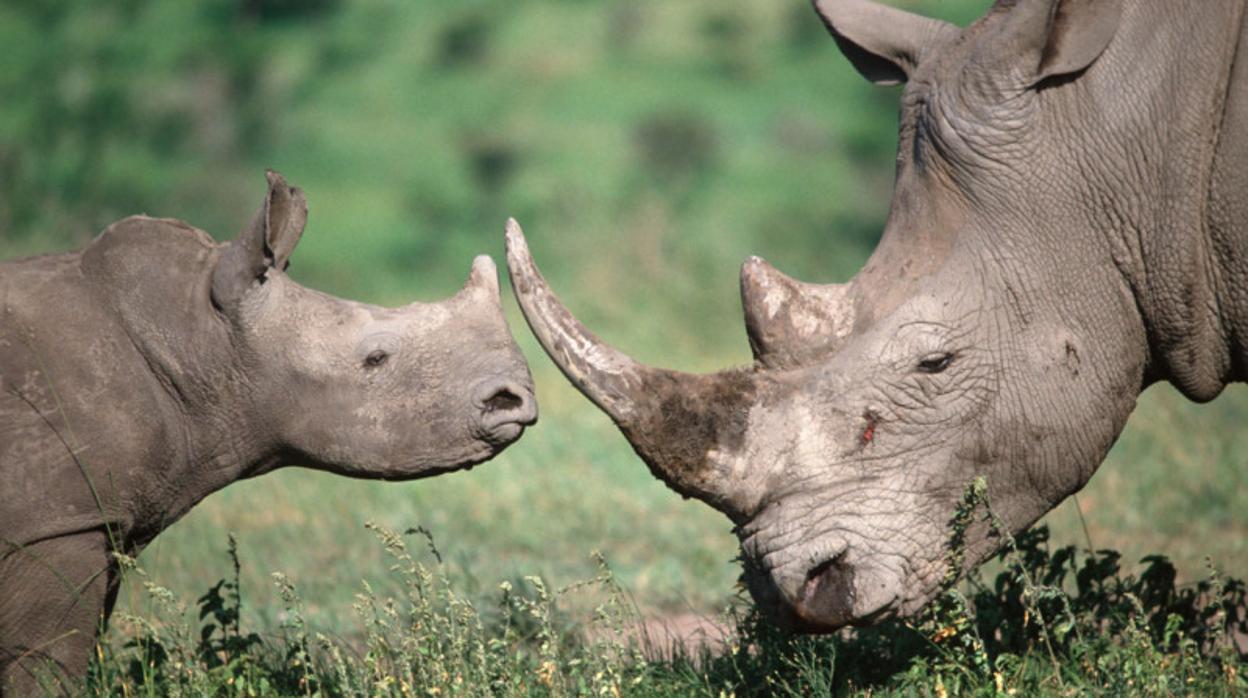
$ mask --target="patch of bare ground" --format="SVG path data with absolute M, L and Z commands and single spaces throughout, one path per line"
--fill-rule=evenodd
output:
M 599 630 L 591 634 L 590 641 L 603 640 L 613 642 L 637 643 L 648 660 L 665 660 L 677 657 L 700 658 L 707 654 L 717 656 L 727 650 L 734 633 L 733 628 L 722 620 L 691 612 L 660 615 L 643 615 L 636 624 L 617 630 Z

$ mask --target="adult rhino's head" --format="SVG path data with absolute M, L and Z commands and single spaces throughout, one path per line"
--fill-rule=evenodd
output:
M 251 403 L 241 412 L 265 423 L 240 425 L 239 431 L 280 446 L 279 459 L 354 476 L 401 480 L 428 476 L 487 460 L 520 436 L 538 417 L 530 374 L 502 315 L 496 269 L 489 257 L 477 257 L 463 290 L 447 300 L 389 309 L 335 298 L 297 284 L 285 273 L 290 255 L 302 234 L 308 211 L 304 194 L 270 171 L 268 195 L 249 227 L 235 240 L 220 249 L 211 277 L 211 299 L 228 328 L 232 351 L 232 374 L 244 386 L 242 399 Z
M 1093 234 L 1114 211 L 1105 195 L 1120 183 L 1101 177 L 1116 154 L 1095 143 L 1112 124 L 1082 85 L 1118 28 L 1121 4 L 1112 0 L 1000 0 L 987 17 L 966 30 L 860 0 L 822 0 L 817 7 L 840 46 L 860 71 L 878 82 L 910 81 L 903 96 L 896 191 L 882 240 L 863 270 L 846 285 L 811 285 L 787 278 L 757 257 L 745 262 L 740 279 L 746 325 L 756 361 L 750 368 L 693 376 L 644 366 L 589 333 L 556 298 L 535 266 L 518 225 L 507 236 L 512 282 L 529 323 L 550 356 L 577 387 L 612 417 L 654 474 L 680 493 L 706 502 L 731 517 L 741 541 L 747 581 L 755 598 L 781 622 L 804 631 L 825 631 L 915 611 L 935 596 L 948 572 L 950 523 L 970 481 L 986 475 L 994 510 L 1012 530 L 1023 529 L 1087 481 L 1120 431 L 1145 380 L 1146 340 L 1138 310 L 1114 260 L 1130 254 L 1113 248 L 1112 236 Z M 982 521 L 967 533 L 966 564 L 978 563 L 1000 545 Z

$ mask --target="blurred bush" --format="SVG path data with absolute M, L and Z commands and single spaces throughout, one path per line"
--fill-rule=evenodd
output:
M 462 66 L 480 62 L 486 57 L 489 48 L 490 32 L 490 21 L 488 15 L 481 11 L 473 11 L 453 18 L 440 30 L 437 40 L 437 50 L 438 60 L 441 65 L 448 67 Z
M 239 170 L 250 153 L 266 148 L 279 129 L 275 118 L 316 71 L 344 58 L 343 46 L 327 42 L 304 70 L 282 72 L 280 28 L 325 17 L 335 11 L 337 0 L 210 0 L 202 2 L 115 0 L 109 2 L 17 0 L 0 5 L 0 45 L 5 46 L 0 68 L 0 91 L 7 96 L 0 112 L 0 240 L 12 242 L 39 236 L 58 246 L 80 240 L 125 214 L 151 210 L 156 201 L 234 199 L 235 190 L 221 174 Z
M 650 178 L 666 186 L 687 182 L 706 172 L 715 164 L 719 145 L 714 125 L 710 120 L 690 111 L 673 109 L 658 112 L 645 117 L 636 129 L 636 142 L 641 161 L 640 165 Z

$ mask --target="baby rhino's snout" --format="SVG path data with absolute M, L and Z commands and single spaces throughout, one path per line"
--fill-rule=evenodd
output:
M 479 382 L 473 392 L 473 406 L 483 437 L 492 442 L 502 444 L 508 443 L 519 437 L 525 427 L 537 422 L 537 405 L 530 382 L 504 377 L 492 377 Z

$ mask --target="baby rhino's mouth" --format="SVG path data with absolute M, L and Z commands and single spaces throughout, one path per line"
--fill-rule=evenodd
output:
M 499 450 L 519 438 L 526 427 L 534 424 L 537 420 L 537 404 L 530 384 L 516 380 L 495 378 L 481 382 L 474 391 L 473 400 L 478 433 L 487 442 Z

